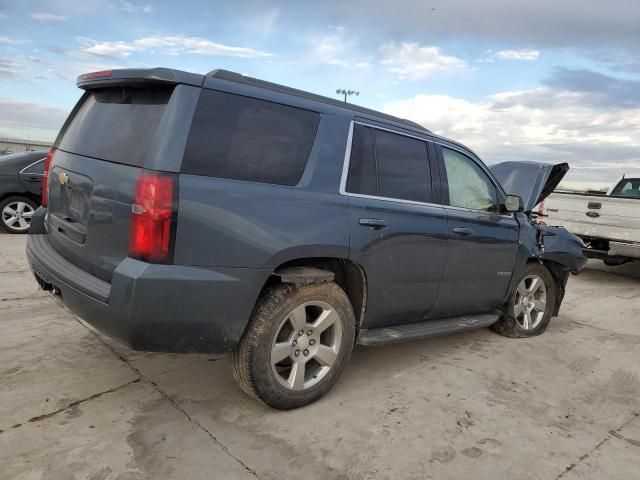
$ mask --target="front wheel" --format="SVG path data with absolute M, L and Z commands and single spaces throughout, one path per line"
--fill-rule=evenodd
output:
M 505 306 L 503 316 L 492 328 L 501 335 L 514 338 L 538 336 L 546 330 L 555 309 L 557 288 L 557 284 L 547 268 L 537 263 L 529 263 L 518 280 L 518 286 L 510 296 Z
M 235 380 L 244 391 L 268 405 L 278 409 L 292 409 L 312 403 L 331 389 L 344 369 L 353 348 L 355 335 L 355 320 L 352 306 L 344 291 L 334 283 L 321 283 L 298 287 L 291 285 L 278 285 L 264 293 L 256 306 L 251 322 L 241 340 L 238 350 L 230 354 L 230 362 Z

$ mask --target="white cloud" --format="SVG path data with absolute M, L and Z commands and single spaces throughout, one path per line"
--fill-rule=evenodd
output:
M 0 20 L 3 20 L 8 18 L 8 15 L 1 13 L 0 14 Z
M 64 16 L 45 12 L 35 12 L 30 15 L 33 19 L 44 22 L 53 21 L 66 21 L 68 17 Z
M 130 43 L 122 41 L 114 41 L 100 42 L 87 38 L 81 37 L 76 40 L 86 46 L 81 50 L 84 52 L 96 55 L 112 56 L 117 57 L 126 57 L 139 50 L 136 46 Z
M 142 49 L 156 49 L 168 54 L 193 53 L 209 55 L 216 55 L 231 56 L 249 58 L 271 56 L 269 53 L 250 48 L 229 46 L 224 44 L 216 43 L 206 39 L 197 37 L 173 36 L 162 37 L 158 36 L 152 36 L 139 39 L 133 42 L 136 47 Z
M 388 103 L 383 109 L 388 113 L 413 120 L 436 132 L 464 143 L 475 150 L 488 164 L 509 160 L 530 160 L 548 162 L 569 162 L 572 170 L 567 178 L 571 181 L 593 180 L 612 181 L 623 173 L 640 173 L 640 108 L 622 108 L 598 106 L 589 103 L 588 94 L 541 87 L 536 89 L 500 93 L 487 97 L 482 101 L 474 102 L 443 95 L 418 95 L 410 99 Z
M 13 60 L 0 58 L 0 79 L 13 80 L 18 79 L 18 72 L 21 66 L 20 63 Z
M 271 55 L 270 53 L 243 47 L 235 47 L 213 42 L 204 38 L 180 36 L 150 36 L 137 39 L 132 42 L 118 41 L 108 41 L 104 42 L 82 37 L 76 39 L 85 46 L 81 51 L 89 54 L 119 57 L 125 57 L 137 52 L 145 51 L 173 55 L 188 53 L 210 55 L 230 56 L 246 58 L 266 57 Z
M 522 49 L 520 50 L 502 50 L 495 53 L 492 57 L 496 59 L 510 60 L 531 61 L 538 60 L 540 53 L 538 50 L 530 49 Z
M 346 35 L 344 27 L 339 25 L 331 25 L 327 33 L 309 35 L 306 39 L 308 47 L 305 53 L 305 58 L 312 62 L 345 67 L 365 67 L 370 65 L 370 59 L 361 56 L 357 54 L 357 43 L 356 39 Z
M 152 13 L 154 10 L 154 6 L 151 4 L 138 4 L 123 0 L 116 2 L 118 3 L 110 8 L 115 8 L 130 13 Z
M 21 39 L 17 39 L 10 37 L 2 35 L 0 35 L 0 44 L 3 44 L 13 46 L 20 45 L 26 43 L 26 41 Z
M 441 53 L 440 48 L 432 46 L 422 46 L 417 43 L 403 43 L 399 45 L 392 43 L 387 43 L 380 47 L 379 52 L 382 58 L 381 62 L 389 67 L 390 71 L 400 79 L 419 80 L 437 72 L 448 70 L 457 70 L 466 68 L 466 62 L 458 57 L 445 55 Z

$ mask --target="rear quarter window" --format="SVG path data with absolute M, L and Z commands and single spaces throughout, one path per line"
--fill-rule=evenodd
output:
M 135 87 L 120 86 L 98 89 L 90 92 L 65 131 L 57 147 L 61 150 L 76 154 L 139 167 L 143 166 L 147 153 L 172 93 L 174 87 L 133 88 Z
M 316 134 L 320 118 L 319 113 L 262 100 L 211 90 L 203 90 L 194 117 L 183 160 L 182 173 L 284 185 L 295 185 L 299 182 L 307 162 Z

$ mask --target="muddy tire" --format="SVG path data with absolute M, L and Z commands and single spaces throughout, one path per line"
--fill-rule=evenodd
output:
M 267 290 L 260 298 L 237 350 L 228 355 L 234 378 L 238 384 L 246 393 L 271 407 L 284 410 L 297 408 L 313 402 L 321 397 L 331 389 L 344 369 L 353 349 L 355 334 L 355 320 L 352 306 L 344 291 L 333 282 L 306 285 L 298 287 L 288 284 L 281 284 Z
M 557 295 L 557 283 L 547 268 L 538 263 L 529 263 L 517 281 L 517 287 L 510 296 L 503 310 L 503 314 L 500 320 L 491 327 L 496 332 L 506 337 L 517 338 L 533 337 L 542 334 L 546 329 L 554 312 Z

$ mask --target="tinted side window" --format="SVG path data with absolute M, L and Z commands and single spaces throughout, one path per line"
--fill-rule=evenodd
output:
M 375 153 L 371 128 L 360 125 L 355 125 L 353 133 L 351 155 L 349 163 L 349 170 L 347 180 L 346 190 L 351 193 L 355 193 L 371 195 L 377 195 L 377 177 Z
M 320 118 L 318 113 L 247 97 L 210 90 L 203 90 L 193 121 L 184 156 L 182 172 L 185 173 L 275 184 L 294 185 L 298 183 L 304 170 L 316 133 Z
M 431 194 L 430 189 L 431 182 L 428 162 L 426 142 L 412 138 L 388 132 L 374 129 L 374 133 L 379 179 L 379 196 L 425 202 L 430 201 Z
M 449 196 L 449 205 L 476 210 L 487 211 L 497 211 L 497 191 L 487 174 L 470 158 L 456 151 L 442 147 L 443 156 L 447 180 Z
M 42 159 L 24 169 L 24 173 L 30 174 L 43 175 L 44 173 L 44 159 Z

